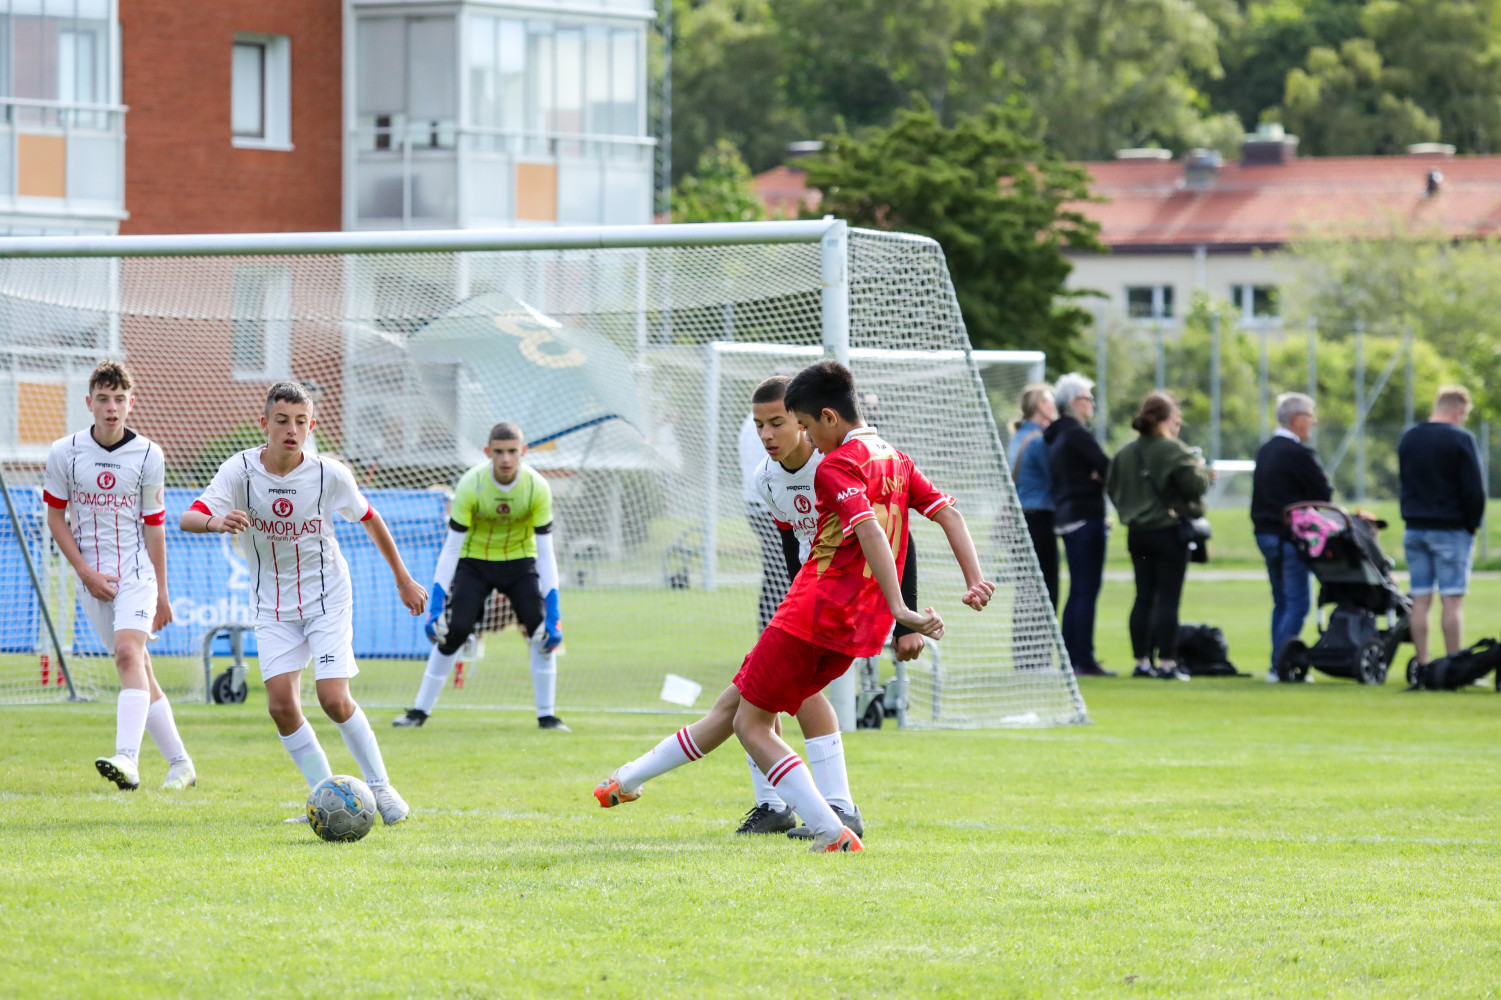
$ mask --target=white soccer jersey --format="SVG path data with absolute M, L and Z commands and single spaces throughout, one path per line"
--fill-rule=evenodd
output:
M 807 462 L 795 472 L 789 472 L 777 461 L 768 456 L 763 459 L 753 478 L 757 497 L 767 504 L 780 527 L 790 528 L 799 541 L 799 561 L 806 561 L 817 529 L 818 519 L 815 509 L 814 475 L 823 456 L 815 449 Z
M 350 572 L 336 541 L 332 513 L 337 512 L 350 522 L 368 519 L 374 513 L 346 465 L 334 460 L 308 455 L 285 478 L 267 472 L 261 460 L 262 446 L 238 453 L 225 462 L 191 509 L 218 517 L 237 509 L 247 513 L 251 526 L 242 534 L 241 547 L 252 574 L 258 621 L 297 621 L 352 607 Z
M 108 449 L 96 443 L 91 430 L 83 430 L 54 442 L 49 452 L 44 482 L 44 501 L 53 508 L 68 508 L 71 531 L 86 562 L 97 570 L 120 579 L 155 580 L 154 569 L 145 550 L 143 524 L 162 525 L 164 518 L 164 464 L 161 446 L 127 429 L 121 441 Z

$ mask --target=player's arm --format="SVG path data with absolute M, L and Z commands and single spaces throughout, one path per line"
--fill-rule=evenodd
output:
M 207 488 L 180 517 L 179 529 L 191 533 L 224 533 L 237 534 L 249 527 L 248 515 L 234 507 L 234 479 L 227 463 L 219 469 Z
M 87 564 L 68 526 L 64 508 L 49 505 L 47 523 L 50 532 L 58 548 L 77 574 L 80 581 L 91 595 L 100 600 L 112 600 L 116 594 L 115 582 L 119 579 L 114 575 L 100 572 Z
M 165 525 L 161 519 L 147 520 L 143 527 L 144 542 L 148 557 L 154 569 L 157 581 L 157 605 L 151 628 L 152 633 L 158 632 L 173 621 L 168 587 Z
M 976 611 L 982 610 L 988 603 L 994 591 L 994 585 L 984 579 L 978 555 L 962 514 L 951 504 L 935 512 L 932 518 L 943 529 L 965 581 L 967 589 L 961 601 Z
M 360 521 L 378 551 L 390 567 L 396 582 L 399 598 L 413 616 L 422 614 L 427 605 L 428 593 L 409 573 L 400 555 L 393 537 L 379 514 L 370 506 L 367 513 Z
M 563 640 L 559 592 L 558 588 L 559 580 L 552 523 L 535 527 L 537 551 L 536 563 L 539 580 L 539 588 L 543 596 L 545 611 L 542 646 L 544 652 L 552 652 Z
M 450 518 L 446 535 L 437 560 L 428 608 L 429 615 L 424 627 L 425 632 L 430 641 L 439 642 L 438 624 L 445 610 L 447 597 L 451 590 L 458 562 L 468 530 L 468 525 Z
M 937 639 L 943 638 L 944 626 L 941 618 L 931 607 L 920 613 L 908 608 L 904 602 L 895 561 L 888 537 L 875 516 L 857 522 L 852 530 L 895 620 L 917 633 Z
M 901 589 L 904 605 L 910 610 L 917 611 L 917 562 L 915 540 L 909 535 L 901 578 Z M 925 646 L 923 638 L 906 626 L 899 623 L 894 627 L 893 640 L 896 661 L 908 661 L 918 658 Z

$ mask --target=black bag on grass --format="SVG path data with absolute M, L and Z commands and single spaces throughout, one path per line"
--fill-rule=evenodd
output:
M 1191 676 L 1243 676 L 1229 660 L 1228 644 L 1221 629 L 1210 625 L 1180 625 L 1177 644 L 1178 660 Z
M 1415 676 L 1409 678 L 1414 688 L 1433 690 L 1457 690 L 1467 686 L 1494 670 L 1501 670 L 1501 642 L 1487 637 L 1472 646 L 1453 655 L 1435 659 L 1425 666 L 1414 666 Z M 1497 675 L 1497 690 L 1501 692 L 1501 673 Z

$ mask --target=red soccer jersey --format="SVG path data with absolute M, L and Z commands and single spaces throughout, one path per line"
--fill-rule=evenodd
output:
M 894 621 L 853 530 L 862 521 L 876 517 L 890 541 L 899 574 L 904 562 L 908 539 L 906 512 L 913 509 L 930 518 L 954 501 L 953 497 L 938 491 L 909 458 L 881 439 L 872 426 L 852 430 L 842 445 L 824 457 L 815 474 L 814 487 L 818 528 L 809 556 L 770 624 L 826 649 L 859 657 L 879 655 Z

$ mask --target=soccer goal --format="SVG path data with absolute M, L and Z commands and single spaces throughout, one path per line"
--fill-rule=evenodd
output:
M 481 460 L 488 428 L 501 417 L 517 421 L 531 443 L 528 460 L 553 487 L 567 650 L 559 663 L 559 709 L 674 710 L 662 697 L 669 673 L 702 686 L 698 709 L 731 677 L 756 636 L 762 549 L 747 519 L 737 445 L 756 382 L 829 355 L 854 368 L 871 422 L 958 500 L 998 594 L 979 616 L 959 605 L 962 583 L 938 528 L 917 518 L 920 599 L 945 613 L 949 635 L 907 672 L 907 724 L 940 727 L 1056 725 L 1084 721 L 1085 708 L 1067 663 L 1003 454 L 991 400 L 1010 398 L 1042 368 L 1039 353 L 971 352 L 940 248 L 925 238 L 858 230 L 830 221 L 537 230 L 0 239 L 1 374 L 0 459 L 10 502 L 0 533 L 0 703 L 41 702 L 109 694 L 115 674 L 75 601 L 75 578 L 47 538 L 40 483 L 48 441 L 87 426 L 84 380 L 99 357 L 122 357 L 138 381 L 131 427 L 162 444 L 167 462 L 168 552 L 174 621 L 150 647 L 159 679 L 178 696 L 205 698 L 231 661 L 231 628 L 251 620 L 250 572 L 228 536 L 183 534 L 174 525 L 223 458 L 260 440 L 258 421 L 267 384 L 290 376 L 310 386 L 318 405 L 315 447 L 346 462 L 390 526 L 414 575 L 428 583 L 445 532 L 448 492 L 460 471 Z M 358 525 L 338 526 L 355 581 L 356 696 L 367 706 L 408 706 L 429 647 L 418 620 L 400 609 L 388 572 Z M 442 708 L 530 706 L 526 651 L 503 601 L 493 599 L 482 639 L 464 654 Z M 233 638 L 253 662 L 253 632 Z

